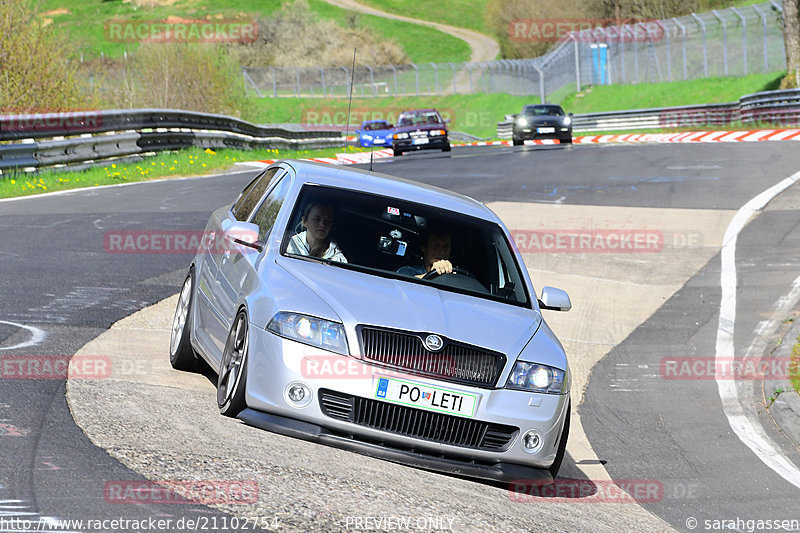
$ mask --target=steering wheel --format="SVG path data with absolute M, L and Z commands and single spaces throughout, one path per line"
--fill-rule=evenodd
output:
M 477 280 L 476 276 L 472 273 L 464 268 L 454 267 L 451 274 L 458 274 L 466 276 L 471 278 Z M 435 270 L 431 270 L 424 275 L 421 279 L 426 280 L 431 280 L 436 278 L 441 275 Z

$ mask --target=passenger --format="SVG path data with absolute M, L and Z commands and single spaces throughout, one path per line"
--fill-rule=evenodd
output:
M 302 225 L 306 230 L 293 236 L 288 244 L 287 252 L 292 254 L 316 257 L 333 261 L 346 263 L 347 261 L 337 244 L 330 240 L 330 233 L 334 223 L 335 212 L 331 204 L 324 201 L 312 200 L 303 208 Z
M 414 276 L 420 278 L 432 271 L 436 271 L 440 275 L 445 274 L 449 274 L 453 272 L 453 266 L 449 259 L 452 247 L 452 238 L 450 233 L 446 230 L 438 228 L 434 228 L 424 234 L 420 243 L 420 248 L 422 252 L 423 264 L 414 266 L 402 266 L 397 272 L 405 275 Z

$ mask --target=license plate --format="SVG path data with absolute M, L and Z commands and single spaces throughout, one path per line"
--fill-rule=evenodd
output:
M 412 143 L 415 145 L 427 144 L 429 143 L 429 139 L 427 138 L 416 138 L 412 140 Z
M 473 417 L 477 406 L 477 395 L 471 394 L 400 379 L 379 377 L 375 397 L 385 401 L 436 412 L 465 417 Z
M 541 128 L 537 128 L 537 132 L 542 134 L 547 133 L 554 133 L 556 128 L 552 127 L 539 127 Z

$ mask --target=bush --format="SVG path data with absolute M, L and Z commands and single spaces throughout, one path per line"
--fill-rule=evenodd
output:
M 212 45 L 150 43 L 139 46 L 115 72 L 107 72 L 103 85 L 106 92 L 101 97 L 106 107 L 125 108 L 144 108 L 148 107 L 180 109 L 239 116 L 244 98 L 244 88 L 240 70 L 234 57 L 227 49 Z
M 65 42 L 52 35 L 37 17 L 30 0 L 0 0 L 0 78 L 0 109 L 4 112 L 45 112 L 75 109 L 85 105 L 76 80 L 74 66 L 68 61 L 69 51 Z

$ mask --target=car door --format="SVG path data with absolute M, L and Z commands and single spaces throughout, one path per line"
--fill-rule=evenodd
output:
M 248 275 L 255 275 L 256 263 L 261 255 L 266 252 L 266 247 L 260 255 L 256 250 L 229 241 L 225 243 L 228 248 L 222 255 L 217 280 L 220 311 L 228 328 L 233 323 Z M 293 174 L 291 170 L 276 176 L 264 197 L 252 213 L 248 221 L 259 227 L 258 241 L 263 243 L 267 241 L 279 211 L 285 199 L 291 185 Z
M 204 350 L 210 357 L 220 360 L 230 323 L 223 312 L 225 295 L 224 288 L 220 282 L 219 269 L 230 250 L 224 238 L 224 228 L 234 220 L 248 221 L 252 215 L 270 184 L 284 172 L 281 167 L 273 167 L 259 174 L 242 192 L 235 202 L 229 207 L 220 208 L 213 213 L 203 236 L 202 264 L 197 268 L 199 303 L 196 321 L 195 335 Z

